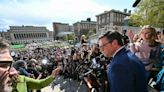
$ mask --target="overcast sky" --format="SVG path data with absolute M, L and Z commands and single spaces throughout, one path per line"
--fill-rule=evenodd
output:
M 129 10 L 135 9 L 133 8 L 132 7 L 132 3 L 133 4 L 135 0 L 0 0 L 0 31 L 2 31 L 2 29 L 9 29 L 9 26 L 19 26 L 23 25 L 28 26 L 45 26 L 50 30 L 52 30 L 52 22 L 56 22 L 67 23 L 71 25 L 76 22 L 78 21 L 85 20 L 89 17 L 92 19 L 90 20 L 96 21 L 96 17 L 95 16 L 106 11 L 110 11 L 108 10 L 114 9 L 122 11 L 126 8 Z

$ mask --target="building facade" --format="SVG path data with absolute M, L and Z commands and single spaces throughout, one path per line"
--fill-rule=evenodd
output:
M 109 11 L 105 11 L 104 13 L 97 15 L 96 14 L 97 22 L 97 30 L 96 28 L 97 33 L 103 29 L 104 30 L 105 29 L 109 29 L 110 27 L 117 26 L 123 26 L 124 21 L 125 17 L 130 16 L 131 11 L 129 9 L 129 12 L 127 12 L 127 9 L 124 9 L 124 12 L 123 12 L 116 10 L 113 9 Z
M 94 31 L 95 30 L 96 32 L 96 22 L 94 21 L 84 21 L 82 20 L 81 22 L 77 22 L 73 24 L 74 31 L 75 35 L 79 41 L 79 38 L 80 40 L 81 35 L 85 35 L 90 31 Z
M 6 32 L 2 32 L 1 31 L 0 36 L 8 40 L 9 42 L 14 43 L 26 43 L 37 42 L 50 41 L 54 39 L 50 37 L 52 36 L 49 36 L 50 33 L 53 33 L 51 32 L 47 29 L 45 28 L 47 27 L 42 27 L 26 26 L 10 26 L 10 29 Z
M 54 40 L 58 40 L 63 37 L 64 34 L 65 36 L 65 33 L 68 33 L 72 31 L 72 26 L 68 25 L 70 24 L 65 23 L 53 22 L 53 28 L 54 36 Z

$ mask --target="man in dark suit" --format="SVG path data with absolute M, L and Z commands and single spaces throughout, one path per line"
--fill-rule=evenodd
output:
M 112 60 L 111 60 L 109 65 L 108 66 L 107 72 L 109 84 L 110 90 L 110 92 L 147 92 L 146 75 L 145 69 L 144 66 L 140 60 L 132 53 L 128 50 L 127 51 L 123 45 L 122 39 L 122 35 L 119 32 L 115 31 L 109 31 L 103 35 L 99 38 L 99 47 L 101 52 L 107 57 L 112 57 Z

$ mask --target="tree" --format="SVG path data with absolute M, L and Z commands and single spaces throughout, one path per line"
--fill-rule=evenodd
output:
M 75 39 L 75 35 L 73 34 L 68 34 L 67 37 L 68 35 L 68 40 L 74 40 Z
M 157 27 L 164 27 L 164 16 L 163 18 L 164 14 L 164 0 L 142 0 L 138 6 L 136 8 L 134 14 L 133 13 L 130 17 L 130 24 L 136 26 L 151 25 Z
M 96 29 L 91 29 L 91 31 L 90 29 L 86 35 L 87 39 L 88 38 L 92 35 L 96 34 Z
M 74 40 L 75 39 L 75 35 L 73 34 L 68 34 L 63 37 L 63 38 L 65 41 Z
M 142 25 L 142 21 L 143 19 L 140 15 L 136 14 L 132 14 L 130 17 L 129 24 L 127 25 L 132 26 L 138 26 Z

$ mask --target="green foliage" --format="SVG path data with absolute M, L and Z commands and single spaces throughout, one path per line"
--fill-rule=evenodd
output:
M 87 35 L 89 32 L 89 30 L 83 30 L 83 35 Z
M 136 14 L 132 14 L 130 17 L 129 26 L 140 26 L 142 23 L 142 19 L 143 21 L 142 17 Z
M 75 36 L 74 34 L 68 34 L 70 35 L 66 35 L 68 36 L 68 40 L 74 40 Z
M 92 35 L 96 34 L 96 29 L 93 29 L 89 31 L 86 35 L 87 39 L 88 38 Z
M 65 41 L 74 40 L 75 36 L 74 34 L 68 34 L 63 37 L 63 38 Z
M 64 41 L 67 41 L 68 39 L 67 35 L 66 34 L 63 38 Z
M 163 18 L 164 14 L 164 0 L 142 0 L 140 4 L 139 3 L 138 7 L 136 7 L 134 14 L 133 13 L 130 17 L 130 25 L 136 26 L 151 25 L 157 27 L 164 27 L 164 16 Z

